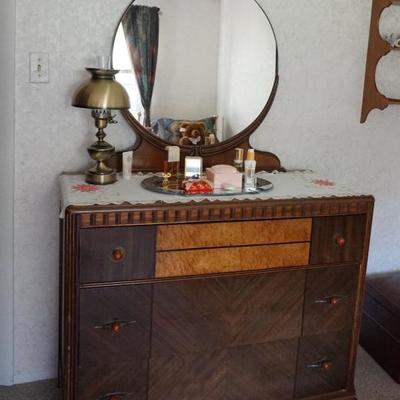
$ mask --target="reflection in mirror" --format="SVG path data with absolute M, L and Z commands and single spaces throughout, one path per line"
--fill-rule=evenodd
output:
M 274 33 L 266 15 L 255 0 L 142 0 L 132 3 L 122 18 L 116 33 L 113 50 L 113 67 L 120 70 L 117 79 L 127 88 L 131 101 L 131 114 L 152 133 L 170 143 L 185 145 L 204 145 L 216 143 L 230 138 L 248 127 L 259 115 L 269 99 L 276 77 L 276 43 Z

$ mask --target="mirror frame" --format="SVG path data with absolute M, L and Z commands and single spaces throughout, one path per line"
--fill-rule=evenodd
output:
M 211 145 L 190 146 L 184 145 L 179 146 L 181 150 L 181 161 L 186 156 L 199 156 L 203 157 L 203 164 L 205 168 L 216 163 L 231 163 L 233 159 L 231 155 L 236 147 L 243 147 L 244 149 L 253 148 L 250 144 L 250 137 L 262 123 L 268 114 L 271 108 L 275 98 L 279 83 L 279 56 L 277 39 L 276 34 L 270 19 L 258 0 L 251 0 L 256 3 L 266 18 L 275 39 L 276 52 L 275 75 L 274 83 L 268 99 L 263 109 L 254 121 L 248 126 L 230 138 L 218 143 Z M 128 110 L 123 110 L 121 113 L 136 134 L 136 142 L 130 147 L 116 154 L 111 161 L 110 165 L 120 171 L 122 166 L 122 152 L 127 151 L 134 151 L 133 171 L 151 171 L 162 170 L 166 152 L 165 148 L 172 144 L 149 132 Z M 256 151 L 262 159 L 261 164 L 258 161 L 258 168 L 261 167 L 266 170 L 282 170 L 281 164 L 279 158 L 272 153 L 261 151 Z M 120 23 L 123 17 L 129 9 L 137 0 L 133 0 L 125 10 L 119 20 L 113 36 L 111 47 L 111 56 L 113 53 L 113 49 L 116 36 Z

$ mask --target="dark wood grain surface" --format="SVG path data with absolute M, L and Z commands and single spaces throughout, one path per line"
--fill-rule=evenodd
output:
M 301 334 L 301 324 L 304 290 L 305 272 L 299 271 L 283 274 L 277 273 L 273 274 L 218 278 L 155 284 L 154 291 L 152 349 L 152 356 L 172 354 L 192 353 L 248 344 L 264 343 L 272 340 L 297 337 Z
M 293 395 L 296 364 L 297 346 L 297 339 L 291 339 L 246 346 L 239 346 L 222 350 L 209 351 L 198 353 L 183 354 L 152 358 L 150 363 L 150 385 L 149 400 L 241 400 L 245 399 L 260 400 L 270 399 L 275 400 L 291 399 Z
M 296 398 L 301 398 L 309 396 L 314 396 L 346 389 L 347 383 L 348 356 L 349 356 L 351 340 L 351 331 L 342 331 L 313 336 L 306 336 L 301 339 L 297 371 Z M 324 362 L 331 363 L 328 367 L 317 367 L 313 365 Z
M 63 227 L 62 282 L 63 345 L 62 376 L 65 400 L 133 399 L 138 400 L 163 399 L 291 399 L 311 395 L 313 400 L 355 399 L 353 377 L 373 202 L 372 197 L 356 198 L 302 199 L 283 201 L 222 202 L 187 204 L 172 204 L 72 207 L 67 209 Z M 229 230 L 229 222 L 276 220 L 313 218 L 310 254 L 316 264 L 286 267 L 268 270 L 231 272 L 187 277 L 155 278 L 156 230 L 161 225 L 225 222 Z M 345 298 L 334 307 L 314 307 L 313 299 L 340 295 Z M 329 372 L 307 368 L 307 362 L 320 362 L 329 356 L 333 360 Z M 345 245 L 337 249 L 332 245 L 338 233 L 344 235 Z M 124 249 L 123 258 L 119 252 L 113 258 L 115 247 Z M 216 267 L 221 260 L 215 257 Z
M 115 288 L 83 289 L 80 294 L 80 323 L 79 346 L 79 399 L 90 400 L 100 398 L 108 393 L 128 393 L 123 398 L 132 399 L 145 398 L 147 389 L 148 360 L 150 353 L 151 300 L 152 289 L 150 285 Z M 120 324 L 118 330 L 113 330 L 112 322 Z
M 80 231 L 80 283 L 115 281 L 149 278 L 154 277 L 154 265 L 156 234 L 156 228 L 153 226 L 128 228 L 122 227 L 111 229 L 104 229 L 104 228 L 84 230 Z M 122 259 L 116 261 L 113 257 L 113 251 L 120 251 L 122 254 Z
M 364 243 L 366 228 L 366 215 L 356 215 L 352 216 L 343 216 L 315 218 L 313 221 L 312 242 L 310 264 L 340 263 L 349 262 L 355 262 L 360 261 L 363 253 Z M 340 241 L 344 242 L 340 246 Z
M 327 268 L 307 271 L 307 285 L 305 297 L 305 305 L 303 327 L 303 335 L 312 335 L 347 329 L 350 330 L 352 326 L 354 318 L 355 306 L 357 298 L 357 290 L 360 266 L 357 265 L 353 266 L 338 268 Z

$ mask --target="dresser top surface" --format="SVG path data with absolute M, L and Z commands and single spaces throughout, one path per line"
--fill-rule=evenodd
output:
M 293 171 L 282 173 L 268 173 L 264 172 L 258 173 L 259 177 L 269 180 L 273 185 L 272 190 L 256 194 L 243 194 L 239 195 L 206 197 L 202 196 L 184 196 L 155 193 L 148 191 L 141 186 L 141 182 L 150 175 L 134 174 L 130 180 L 119 179 L 115 184 L 106 186 L 98 186 L 85 184 L 84 175 L 61 175 L 60 180 L 62 197 L 61 202 L 61 218 L 69 206 L 81 207 L 92 206 L 103 206 L 129 204 L 134 205 L 173 204 L 186 204 L 194 201 L 198 203 L 205 202 L 211 203 L 216 202 L 222 203 L 236 201 L 256 201 L 306 199 L 360 197 L 368 194 L 357 192 L 318 173 L 307 171 Z

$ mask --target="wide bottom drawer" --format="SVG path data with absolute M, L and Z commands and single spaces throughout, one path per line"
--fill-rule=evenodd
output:
M 183 355 L 173 355 L 166 357 L 158 357 L 150 359 L 149 393 L 148 400 L 266 400 L 289 400 L 293 399 L 294 381 L 298 339 L 292 339 L 248 346 L 243 346 L 210 352 L 195 353 Z

